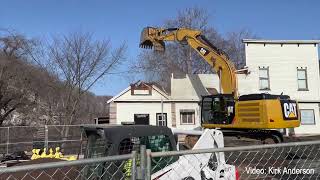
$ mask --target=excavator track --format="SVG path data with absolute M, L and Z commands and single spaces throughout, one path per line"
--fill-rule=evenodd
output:
M 218 130 L 222 131 L 224 136 L 227 137 L 235 137 L 239 139 L 244 138 L 246 138 L 259 141 L 263 144 L 272 144 L 283 143 L 284 139 L 282 133 L 276 130 L 272 130 L 246 129 L 220 129 Z M 197 141 L 199 137 L 200 136 L 194 135 L 187 135 L 184 140 L 184 145 L 186 149 L 192 149 L 192 148 Z
M 282 133 L 276 130 L 272 130 L 256 129 L 219 129 L 223 132 L 224 136 L 233 136 L 239 138 L 247 138 L 252 139 L 259 140 L 264 144 L 269 144 L 280 143 L 284 142 L 284 139 Z

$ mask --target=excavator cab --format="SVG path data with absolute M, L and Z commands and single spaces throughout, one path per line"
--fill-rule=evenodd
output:
M 202 98 L 201 109 L 201 114 L 202 120 L 201 118 L 201 123 L 206 124 L 223 124 L 228 125 L 226 124 L 231 124 L 234 118 L 235 114 L 235 102 L 232 94 L 218 94 L 216 95 L 203 96 Z

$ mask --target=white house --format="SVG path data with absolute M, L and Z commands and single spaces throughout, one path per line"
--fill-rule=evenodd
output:
M 316 133 L 320 134 L 320 87 L 319 66 L 318 45 L 320 41 L 318 40 L 254 40 L 246 39 L 242 41 L 245 43 L 246 59 L 246 64 L 250 73 L 246 78 L 239 82 L 240 93 L 244 93 L 267 92 L 271 94 L 278 94 L 283 93 L 291 96 L 292 99 L 296 99 L 298 101 L 301 115 L 301 126 L 293 131 L 297 134 L 305 134 Z
M 204 89 L 194 88 L 190 81 L 184 82 L 186 78 L 180 78 L 176 79 L 172 78 L 171 83 L 177 85 L 181 82 L 183 82 L 183 86 L 172 86 L 171 92 L 172 92 L 170 96 L 156 84 L 152 83 L 139 82 L 132 84 L 127 88 L 107 102 L 110 106 L 110 123 L 115 124 L 128 123 L 133 122 L 137 124 L 164 125 L 171 127 L 177 127 L 183 129 L 192 129 L 199 126 L 200 109 L 198 104 L 201 99 L 201 95 L 208 92 Z
M 320 134 L 320 80 L 319 73 L 318 40 L 260 40 L 246 39 L 242 41 L 245 43 L 246 61 L 246 70 L 237 76 L 240 95 L 255 93 L 285 94 L 290 95 L 292 99 L 298 100 L 301 113 L 302 125 L 293 131 L 297 134 Z M 118 124 L 125 121 L 141 123 L 139 119 L 150 119 L 142 122 L 154 125 L 166 125 L 170 127 L 175 127 L 183 129 L 189 129 L 199 127 L 200 117 L 200 110 L 199 103 L 202 95 L 212 94 L 219 89 L 219 80 L 217 75 L 213 74 L 201 74 L 197 75 L 187 75 L 184 77 L 171 77 L 171 95 L 165 92 L 155 84 L 139 83 L 129 87 L 110 100 L 110 122 Z
M 166 118 L 172 119 L 171 114 L 167 111 L 172 108 L 168 106 L 169 96 L 162 90 L 154 84 L 137 81 L 139 82 L 132 84 L 127 88 L 112 98 L 107 102 L 110 106 L 110 124 L 120 124 L 126 122 L 134 122 L 137 124 L 144 124 L 163 125 L 165 123 L 164 125 L 172 126 L 171 120 L 169 123 L 165 120 L 166 121 L 159 121 L 157 124 L 156 120 L 157 116 L 165 114 Z

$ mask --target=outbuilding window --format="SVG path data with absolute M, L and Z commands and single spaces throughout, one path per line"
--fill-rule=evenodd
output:
M 303 69 L 297 69 L 297 73 L 298 89 L 300 91 L 307 91 L 308 89 L 307 74 L 307 69 L 305 68 Z
M 269 71 L 269 67 L 259 67 L 259 89 L 262 90 L 270 90 L 270 84 Z
M 167 113 L 156 113 L 157 125 L 160 126 L 167 126 Z
M 188 109 L 183 109 L 185 110 L 180 110 L 180 121 L 182 125 L 195 124 L 195 110 L 191 109 L 190 110 Z

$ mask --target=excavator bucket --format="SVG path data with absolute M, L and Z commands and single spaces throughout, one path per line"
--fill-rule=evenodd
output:
M 147 27 L 142 30 L 140 40 L 140 47 L 143 48 L 150 49 L 154 48 L 155 51 L 164 51 L 165 49 L 165 45 L 164 41 L 160 40 L 157 39 L 158 35 L 158 31 L 159 32 L 157 28 L 149 27 Z

